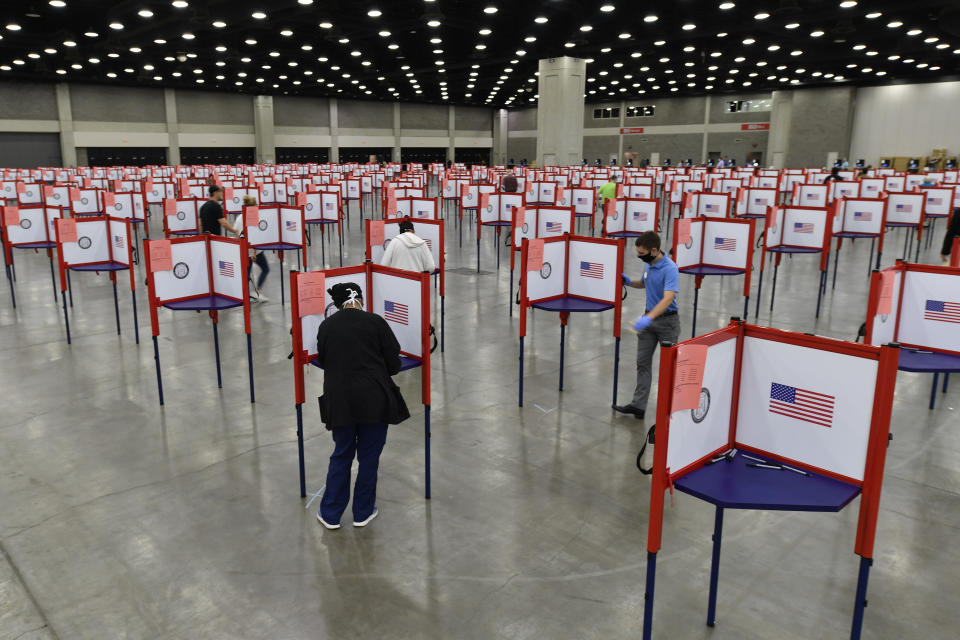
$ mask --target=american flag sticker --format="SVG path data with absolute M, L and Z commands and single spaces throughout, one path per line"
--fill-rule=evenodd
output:
M 401 303 L 388 300 L 384 300 L 384 318 L 389 321 L 407 326 L 409 321 L 408 312 L 408 306 Z
M 924 319 L 927 320 L 960 324 L 960 303 L 928 299 L 925 304 L 924 313 Z
M 940 205 L 943 203 L 943 199 L 938 197 L 928 197 L 927 202 L 932 205 Z
M 806 193 L 804 197 L 807 199 L 812 199 L 817 197 L 817 195 L 813 193 Z
M 737 246 L 737 242 L 735 238 L 730 238 L 716 237 L 714 240 L 714 248 L 718 250 L 731 251 L 735 251 Z
M 114 235 L 114 241 L 113 243 L 115 248 L 120 249 L 125 249 L 124 237 L 120 235 Z
M 645 221 L 648 219 L 648 215 L 646 211 L 633 211 L 633 217 L 635 221 Z
M 286 231 L 291 232 L 296 232 L 298 229 L 297 222 L 293 220 L 285 220 L 285 227 Z
M 756 198 L 755 197 L 754 202 L 755 205 L 759 205 L 766 206 L 768 202 L 766 199 L 762 198 Z
M 813 223 L 807 223 L 795 222 L 794 225 L 794 231 L 797 233 L 813 233 Z
M 835 396 L 811 391 L 774 382 L 771 386 L 769 405 L 769 412 L 825 427 L 832 427 L 835 407 Z
M 324 207 L 329 210 L 334 208 L 334 203 L 330 201 L 326 201 Z
M 577 197 L 576 199 L 576 203 L 579 204 L 584 204 L 586 201 L 587 200 L 583 197 Z
M 854 211 L 854 220 L 857 221 L 867 222 L 872 221 L 872 212 L 868 211 Z
M 909 204 L 897 204 L 894 211 L 904 213 L 912 213 L 913 207 Z
M 426 210 L 417 210 L 416 213 L 416 217 L 425 218 L 429 216 L 429 212 Z
M 428 249 L 432 251 L 433 246 L 432 245 L 432 240 L 428 238 L 426 238 L 425 241 L 426 244 Z
M 714 204 L 706 203 L 704 207 L 705 211 L 708 212 L 718 212 L 718 205 Z
M 218 263 L 218 271 L 220 276 L 226 277 L 233 278 L 235 274 L 234 270 L 234 266 L 233 262 L 229 261 L 220 260 Z
M 601 263 L 585 261 L 580 261 L 580 276 L 602 279 L 604 275 L 604 265 Z
M 553 222 L 547 221 L 545 224 L 545 233 L 553 235 L 561 234 L 563 230 L 561 223 L 557 222 Z

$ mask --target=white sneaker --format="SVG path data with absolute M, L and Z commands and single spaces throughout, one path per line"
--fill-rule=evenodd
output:
M 339 524 L 331 524 L 325 521 L 318 510 L 317 517 L 318 521 L 328 530 L 335 530 L 340 528 L 342 526 Z
M 262 293 L 259 293 L 256 300 L 257 303 L 265 303 L 269 302 L 269 298 Z
M 379 515 L 379 509 L 375 507 L 372 513 L 365 520 L 358 522 L 353 523 L 355 527 L 363 527 L 370 523 L 374 519 Z

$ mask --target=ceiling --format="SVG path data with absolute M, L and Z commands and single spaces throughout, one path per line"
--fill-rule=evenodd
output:
M 736 91 L 766 91 L 783 87 L 928 81 L 954 76 L 960 67 L 960 2 L 956 0 L 847 0 L 674 0 L 668 3 L 568 0 L 525 2 L 497 0 L 255 0 L 4 0 L 0 9 L 0 79 L 111 83 L 125 85 L 192 88 L 262 94 L 319 96 L 514 107 L 535 104 L 537 60 L 566 55 L 588 59 L 587 99 L 592 101 Z

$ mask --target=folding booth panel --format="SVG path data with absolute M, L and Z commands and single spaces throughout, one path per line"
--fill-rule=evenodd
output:
M 266 206 L 258 208 L 258 224 L 254 226 L 248 226 L 246 220 L 243 220 L 244 234 L 251 246 L 276 244 L 281 242 L 279 223 L 279 217 L 280 208 L 276 206 Z
M 129 235 L 129 225 L 126 219 L 111 219 L 107 221 L 108 223 L 109 241 L 111 245 L 111 254 L 110 259 L 114 262 L 127 265 L 129 267 L 131 263 L 129 250 L 132 248 L 132 239 Z
M 102 218 L 88 220 L 76 219 L 77 241 L 61 242 L 59 250 L 62 261 L 69 266 L 73 266 L 109 262 L 111 258 L 111 251 L 108 236 L 108 229 L 107 220 Z M 62 220 L 57 224 L 63 224 Z
M 523 239 L 531 239 L 536 237 L 537 229 L 537 208 L 527 208 L 523 211 L 521 219 L 519 209 L 514 209 L 514 216 L 518 219 L 515 219 L 513 227 L 514 233 L 514 246 L 517 250 L 521 247 Z
M 245 196 L 253 197 L 256 204 L 260 205 L 260 189 L 248 187 L 231 187 L 232 191 L 230 198 L 224 197 L 223 203 L 223 207 L 226 212 L 232 214 L 238 214 L 242 213 L 243 204 L 243 200 Z
M 906 191 L 906 177 L 902 175 L 892 175 L 884 177 L 884 191 L 889 193 L 892 192 L 902 192 Z
M 154 297 L 159 305 L 171 302 L 211 294 L 211 282 L 209 277 L 208 258 L 205 240 L 201 237 L 170 242 L 172 269 L 167 271 L 154 271 L 152 274 L 154 286 Z M 148 251 L 152 251 L 153 242 L 147 242 Z
M 283 182 L 265 182 L 259 186 L 259 202 L 267 204 L 287 204 L 289 195 L 287 183 Z
M 70 207 L 70 201 L 69 194 L 71 187 L 66 185 L 58 185 L 54 186 L 45 186 L 45 196 L 44 201 L 46 205 L 60 207 Z
M 164 205 L 166 230 L 168 234 L 175 234 L 182 235 L 199 233 L 199 215 L 200 201 L 194 198 L 178 199 L 174 201 L 169 199 L 164 200 Z M 175 213 L 171 215 L 167 214 L 169 202 L 174 202 L 173 209 Z
M 397 217 L 409 217 L 416 220 L 437 220 L 437 203 L 436 199 L 428 198 L 404 198 L 398 197 L 396 201 L 397 203 Z
M 828 203 L 828 185 L 800 184 L 795 187 L 792 204 L 795 206 L 816 207 L 826 207 Z
M 885 181 L 880 178 L 862 178 L 860 181 L 860 197 L 865 198 L 879 198 L 885 190 Z
M 37 183 L 25 183 L 22 188 L 17 189 L 16 198 L 21 205 L 44 204 L 44 196 L 43 189 L 44 185 Z
M 371 279 L 372 288 L 369 305 L 371 311 L 381 316 L 386 320 L 400 344 L 401 352 L 405 355 L 418 358 L 423 358 L 423 323 L 429 321 L 422 316 L 422 281 L 382 272 L 374 271 Z
M 832 181 L 829 183 L 830 189 L 830 200 L 832 201 L 838 198 L 858 198 L 860 195 L 860 182 Z
M 826 209 L 793 207 L 785 207 L 780 210 L 783 214 L 781 245 L 797 247 L 823 248 L 825 244 L 825 235 L 827 231 L 827 225 L 828 213 Z M 774 248 L 770 245 L 766 245 L 768 249 Z
M 303 209 L 299 207 L 286 205 L 279 207 L 280 225 L 280 241 L 281 243 L 304 247 L 306 244 L 304 224 L 304 214 Z
M 924 216 L 929 217 L 947 217 L 952 213 L 954 198 L 954 189 L 951 187 L 927 187 L 920 189 L 925 196 Z
M 906 345 L 931 348 L 960 354 L 960 272 L 933 272 L 911 269 L 908 264 L 904 277 L 896 337 L 897 341 Z
M 892 281 L 890 313 L 884 314 L 876 313 L 872 319 L 868 319 L 869 325 L 866 342 L 872 345 L 878 346 L 891 343 L 896 341 L 897 325 L 900 313 L 900 297 L 904 272 L 902 268 L 898 266 L 887 269 L 879 273 L 889 273 Z
M 706 266 L 718 266 L 748 270 L 753 249 L 750 242 L 752 227 L 752 223 L 742 223 L 737 221 L 708 220 L 704 221 L 702 254 L 700 260 Z
M 745 214 L 758 216 L 765 215 L 768 207 L 777 205 L 777 194 L 776 189 L 770 188 L 758 188 L 752 187 L 745 190 L 745 207 L 742 212 L 738 211 L 738 215 L 743 215 Z
M 673 237 L 674 246 L 673 259 L 678 268 L 682 269 L 686 267 L 695 266 L 701 264 L 704 228 L 705 221 L 702 219 L 694 219 L 690 221 L 690 229 L 689 240 L 683 243 L 679 242 L 680 236 L 679 230 L 680 220 L 674 220 L 675 231 Z
M 914 193 L 889 193 L 887 198 L 885 215 L 887 224 L 910 225 L 917 225 L 921 224 L 924 214 L 926 198 L 924 194 Z
M 414 226 L 414 233 L 425 241 L 438 268 L 443 264 L 444 241 L 442 232 L 443 226 L 442 221 L 417 221 Z M 367 258 L 376 264 L 380 264 L 384 254 L 392 239 L 399 235 L 400 219 L 384 221 L 384 240 L 382 244 L 373 245 L 369 244 L 369 233 L 367 237 Z
M 904 190 L 909 191 L 917 189 L 926 180 L 926 176 L 921 174 L 907 174 L 904 179 Z
M 725 178 L 720 180 L 714 185 L 715 191 L 724 194 L 731 194 L 736 193 L 737 190 L 743 186 L 742 180 L 737 178 Z
M 297 195 L 298 201 L 298 205 L 302 206 L 304 211 L 304 219 L 306 222 L 317 221 L 325 221 L 336 222 L 339 218 L 339 194 L 331 192 L 302 192 Z
M 654 187 L 650 184 L 630 184 L 624 186 L 624 197 L 631 198 L 649 199 L 654 197 Z
M 106 207 L 108 215 L 120 218 L 128 218 L 138 220 L 145 220 L 145 202 L 141 193 L 116 193 L 113 207 Z
M 569 245 L 566 293 L 570 295 L 613 304 L 619 299 L 621 291 L 620 280 L 620 262 L 619 245 L 594 240 L 570 238 Z
M 887 204 L 881 199 L 840 198 L 835 201 L 835 206 L 832 230 L 833 234 L 842 233 L 850 233 L 879 236 L 883 232 L 884 226 L 884 212 Z
M 19 224 L 15 225 L 5 226 L 6 240 L 13 246 L 56 242 L 55 228 L 56 220 L 63 216 L 60 207 L 40 207 L 19 207 Z
M 575 216 L 571 208 L 566 208 L 542 206 L 534 210 L 537 216 L 536 237 L 541 238 L 545 238 L 561 236 L 565 233 L 572 233 Z
M 617 201 L 619 213 L 619 204 L 623 202 L 623 217 L 620 231 L 638 234 L 657 229 L 659 218 L 659 200 L 634 198 L 625 198 Z
M 728 217 L 729 205 L 730 196 L 728 192 L 718 194 L 716 193 L 705 192 L 700 194 L 697 202 L 695 217 L 705 216 L 707 217 L 724 218 Z
M 243 300 L 243 282 L 246 278 L 246 273 L 242 273 L 243 269 L 242 248 L 241 244 L 210 238 L 210 253 L 213 293 L 237 300 Z
M 856 483 L 864 480 L 878 371 L 878 361 L 838 352 L 808 348 L 795 344 L 749 336 L 744 339 L 737 415 L 736 444 L 762 450 L 811 467 L 843 480 Z
M 83 188 L 78 190 L 74 196 L 71 196 L 71 210 L 74 215 L 92 215 L 102 213 L 100 191 L 96 189 Z
M 526 296 L 531 303 L 541 300 L 557 298 L 563 295 L 565 290 L 565 275 L 567 271 L 567 259 L 566 244 L 561 238 L 553 240 L 544 240 L 543 264 L 536 276 L 527 273 L 525 278 Z

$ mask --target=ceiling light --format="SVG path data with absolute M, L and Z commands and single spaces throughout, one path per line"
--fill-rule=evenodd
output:
M 589 25 L 584 25 L 580 27 L 580 31 L 584 32 L 588 32 L 592 30 L 593 27 Z
M 116 22 L 111 22 L 109 25 L 110 28 L 116 30 L 120 30 L 124 29 L 124 25 L 122 23 Z
M 188 6 L 188 2 L 185 0 L 173 0 L 171 4 L 172 4 L 173 7 L 178 8 L 185 8 Z
M 685 46 L 683 50 L 685 52 L 691 52 L 695 50 L 695 46 L 691 46 L 687 45 L 689 46 Z
M 374 18 L 380 17 L 383 13 L 378 9 L 372 9 L 367 12 L 367 16 Z
M 789 54 L 792 56 L 798 56 L 802 55 L 803 51 L 799 50 L 794 50 Z
M 786 25 L 785 26 L 786 29 L 795 29 L 799 27 L 801 25 L 798 23 L 791 23 Z
M 655 41 L 654 44 L 656 46 L 662 46 L 666 44 L 666 41 L 664 40 L 657 40 L 659 41 Z
M 427 26 L 434 28 L 441 26 L 441 22 L 437 20 L 431 20 L 427 22 Z
M 908 31 L 907 30 L 907 35 L 910 36 L 914 36 L 918 35 L 922 33 L 922 29 L 912 29 Z
M 99 34 L 95 32 L 89 31 L 88 31 L 84 33 L 85 36 L 90 38 L 94 38 L 98 37 Z
M 321 28 L 326 29 L 330 29 L 333 27 L 332 23 L 328 22 L 322 22 L 317 25 Z
M 692 23 L 687 23 L 682 26 L 683 30 L 687 31 L 692 30 L 696 28 L 696 25 Z
M 138 15 L 144 18 L 149 18 L 154 16 L 152 15 L 154 15 L 152 11 L 148 9 L 142 9 L 138 11 Z
M 256 45 L 257 43 L 258 42 L 254 39 L 249 39 L 249 38 L 245 40 L 245 44 L 250 45 Z
M 564 45 L 565 48 L 572 48 L 576 45 L 574 43 L 570 42 L 566 42 Z
M 52 48 L 48 48 L 44 49 L 44 52 L 48 54 L 56 54 L 57 52 L 57 50 Z
M 866 45 L 862 44 L 858 44 L 858 45 L 853 46 L 853 50 L 860 51 L 858 50 L 862 50 L 866 48 Z
M 617 36 L 621 39 L 629 39 L 631 36 L 631 34 L 625 32 L 618 35 L 620 36 Z
M 195 38 L 195 35 L 191 33 L 182 33 L 182 38 L 186 40 L 191 40 Z
M 770 17 L 770 14 L 766 12 L 760 12 L 756 14 L 755 13 L 754 18 L 756 20 L 764 20 Z
M 719 9 L 723 10 L 727 10 L 731 9 L 735 7 L 735 3 L 733 2 L 723 2 L 719 5 Z
M 903 22 L 899 21 L 893 21 L 887 24 L 888 29 L 889 28 L 898 28 L 903 25 Z
M 874 19 L 879 17 L 882 16 L 882 12 L 871 12 L 873 13 L 869 13 L 864 16 L 868 19 Z
M 474 47 L 478 50 L 484 50 L 486 49 L 486 45 L 482 44 L 478 44 Z
M 821 30 L 816 30 L 810 33 L 811 38 L 812 37 L 819 37 L 824 36 L 825 32 Z
M 742 41 L 742 43 L 746 45 L 750 45 L 756 42 L 757 41 L 753 38 L 747 38 Z
M 63 42 L 63 45 L 67 47 L 73 47 L 78 46 L 76 42 L 71 40 L 67 40 Z
M 166 44 L 167 42 L 166 40 L 161 38 L 158 38 L 154 40 L 155 45 L 156 44 Z
M 777 51 L 781 48 L 778 44 L 773 44 L 769 46 L 766 48 L 770 51 Z
M 494 14 L 498 11 L 497 7 L 491 6 L 489 6 L 484 9 L 484 13 L 489 14 Z
M 937 49 L 944 49 L 949 48 L 950 45 L 949 45 L 945 43 L 941 43 L 936 46 Z
M 388 37 L 392 34 L 391 33 L 390 31 L 383 30 L 377 33 L 382 37 Z
M 58 8 L 61 8 L 66 6 L 66 4 L 64 0 L 50 0 L 48 4 L 51 6 Z
M 298 3 L 302 5 L 310 5 L 312 4 L 314 0 L 298 0 Z
M 840 8 L 851 8 L 857 5 L 858 4 L 856 0 L 845 0 L 841 2 L 840 3 Z
M 261 20 L 265 19 L 267 18 L 267 14 L 265 12 L 261 11 L 256 11 L 251 14 L 251 15 L 254 19 Z
M 393 43 L 389 45 L 388 46 L 387 48 L 391 50 L 395 50 L 399 48 L 399 45 Z
M 142 49 L 139 47 L 133 46 L 135 47 L 130 47 L 129 50 L 132 53 L 138 53 L 142 52 Z
M 541 16 L 534 19 L 535 23 L 542 24 L 548 22 L 548 18 Z
M 536 41 L 536 37 L 530 36 L 524 38 L 524 42 L 530 43 Z
M 924 42 L 929 44 L 930 43 L 936 42 L 940 39 L 937 37 L 929 37 L 924 39 Z
M 289 29 L 285 29 L 281 31 L 280 30 L 280 35 L 285 37 L 289 37 L 293 35 L 293 31 Z
M 649 23 L 655 22 L 658 20 L 658 16 L 654 15 L 650 14 L 652 15 L 647 15 L 643 18 L 644 22 Z

